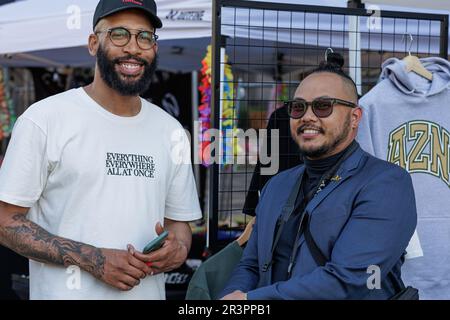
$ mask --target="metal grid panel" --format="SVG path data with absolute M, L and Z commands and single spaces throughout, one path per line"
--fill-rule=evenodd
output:
M 353 77 L 362 96 L 377 83 L 383 62 L 390 57 L 404 58 L 408 51 L 419 57 L 436 56 L 447 58 L 448 42 L 448 16 L 413 13 L 392 12 L 370 13 L 363 9 L 319 7 L 298 5 L 251 2 L 236 0 L 215 0 L 213 11 L 215 15 L 213 25 L 213 63 L 212 126 L 218 130 L 226 119 L 222 116 L 221 103 L 223 103 L 221 69 L 226 62 L 233 69 L 234 80 L 228 84 L 234 87 L 233 104 L 233 122 L 243 130 L 265 128 L 272 111 L 280 107 L 284 99 L 292 97 L 298 85 L 324 58 L 326 51 L 329 47 L 345 56 L 344 70 Z M 213 164 L 210 182 L 210 193 L 209 244 L 213 251 L 220 248 L 235 237 L 234 230 L 241 228 L 250 219 L 241 213 L 254 169 L 249 160 L 257 151 L 257 146 L 248 144 L 246 163 L 229 165 Z M 221 48 L 226 50 L 228 61 L 220 61 Z M 408 42 L 406 35 L 411 35 L 414 42 Z M 280 157 L 293 156 L 280 153 Z M 285 92 L 279 93 L 280 86 Z

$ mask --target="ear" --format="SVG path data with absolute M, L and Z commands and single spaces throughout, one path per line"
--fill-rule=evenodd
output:
M 158 42 L 156 42 L 155 46 L 153 48 L 155 55 L 157 54 L 159 47 Z
M 88 45 L 89 54 L 94 57 L 98 54 L 97 53 L 99 45 L 99 39 L 97 35 L 93 34 L 92 34 L 89 36 Z
M 352 110 L 351 118 L 351 125 L 352 129 L 357 129 L 361 120 L 363 113 L 363 112 L 362 108 L 358 106 Z

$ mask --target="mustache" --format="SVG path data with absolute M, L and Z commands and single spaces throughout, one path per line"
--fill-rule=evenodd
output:
M 308 124 L 305 124 L 303 125 L 299 127 L 298 127 L 296 131 L 297 135 L 301 134 L 302 131 L 306 129 L 311 129 L 319 131 L 320 133 L 324 133 L 324 130 L 322 128 L 313 126 Z
M 135 56 L 132 55 L 128 55 L 128 56 L 117 58 L 116 58 L 112 60 L 113 64 L 119 64 L 125 61 L 132 60 L 134 60 L 140 63 L 145 66 L 149 65 L 149 62 L 145 60 L 142 58 Z

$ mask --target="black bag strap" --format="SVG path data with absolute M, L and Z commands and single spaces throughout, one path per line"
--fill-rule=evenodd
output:
M 314 260 L 318 266 L 325 266 L 328 260 L 327 259 L 315 242 L 310 231 L 309 224 L 309 216 L 307 215 L 305 220 L 305 227 L 304 232 L 305 240 L 309 249 Z
M 310 201 L 317 193 L 321 192 L 323 188 L 325 188 L 339 169 L 342 163 L 347 159 L 358 149 L 359 145 L 355 140 L 349 146 L 347 150 L 338 160 L 333 167 L 323 174 L 320 180 L 318 185 L 309 192 L 304 198 L 300 205 L 301 206 L 297 206 L 296 210 L 303 210 L 298 227 L 297 233 L 290 258 L 288 269 L 288 277 L 290 277 L 296 259 L 298 243 L 301 235 L 303 231 L 305 224 L 305 220 L 307 220 L 307 212 L 305 209 Z M 302 179 L 304 181 L 307 177 L 307 172 L 305 169 Z
M 271 252 L 271 257 L 273 257 L 277 245 L 281 236 L 284 225 L 295 210 L 295 204 L 296 198 L 300 190 L 301 186 L 304 176 L 302 178 L 297 180 L 287 200 L 285 205 L 282 210 L 281 221 L 279 225 L 278 224 L 278 229 L 273 242 Z M 263 267 L 263 271 L 267 271 L 270 265 L 271 261 L 266 263 Z
M 304 227 L 304 232 L 305 240 L 312 255 L 317 265 L 322 266 L 326 264 L 327 260 L 323 253 L 317 245 L 312 236 L 309 227 L 309 214 L 305 213 L 304 222 L 305 226 Z M 335 173 L 338 169 L 340 165 L 347 157 L 343 157 L 338 162 L 328 173 L 327 178 L 330 179 Z M 352 148 L 348 155 L 349 157 L 356 148 Z
M 388 273 L 388 276 L 394 288 L 397 293 L 400 292 L 405 289 L 406 286 L 404 284 L 402 280 L 395 277 L 392 271 Z
M 262 270 L 264 272 L 268 271 L 272 262 L 273 256 L 282 233 L 285 224 L 293 213 L 303 208 L 294 205 L 304 180 L 307 176 L 306 170 L 305 168 L 302 178 L 297 180 L 282 210 L 281 220 L 272 245 L 270 259 L 263 265 Z M 343 162 L 355 152 L 360 145 L 354 140 L 350 145 L 348 149 L 340 158 L 334 166 L 322 176 L 319 185 L 307 194 L 302 202 L 302 205 L 306 205 L 315 195 L 322 190 L 335 174 Z M 301 217 L 298 231 L 291 256 L 288 273 L 289 275 L 295 261 L 297 243 L 302 230 L 303 222 L 306 211 L 303 211 Z

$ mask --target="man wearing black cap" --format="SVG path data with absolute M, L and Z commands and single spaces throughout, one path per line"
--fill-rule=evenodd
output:
M 179 267 L 185 260 L 191 244 L 191 232 L 187 222 L 201 218 L 197 195 L 190 162 L 190 147 L 181 125 L 162 110 L 139 97 L 148 87 L 156 65 L 158 44 L 155 30 L 162 27 L 154 0 L 101 0 L 94 14 L 94 32 L 89 38 L 89 53 L 97 58 L 94 81 L 88 87 L 71 90 L 33 104 L 18 120 L 0 174 L 0 243 L 5 246 L 30 259 L 30 298 L 35 299 L 165 299 L 163 272 Z M 140 252 L 148 242 L 163 231 L 162 222 L 169 233 L 161 249 L 149 254 Z

